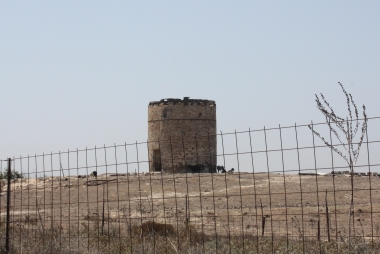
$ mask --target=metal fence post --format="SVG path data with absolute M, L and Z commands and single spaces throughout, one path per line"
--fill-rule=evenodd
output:
M 5 247 L 6 253 L 10 253 L 9 244 L 9 237 L 10 219 L 10 194 L 11 188 L 10 190 L 11 178 L 11 158 L 8 158 L 8 162 L 7 177 L 7 184 L 8 182 L 7 189 L 7 201 L 6 220 L 6 245 Z

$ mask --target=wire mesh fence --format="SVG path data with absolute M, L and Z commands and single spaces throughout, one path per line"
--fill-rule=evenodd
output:
M 314 135 L 310 128 L 317 130 L 339 149 L 344 145 L 335 140 L 326 124 L 309 124 L 216 134 L 217 154 L 210 148 L 197 146 L 197 139 L 207 140 L 211 137 L 173 137 L 168 140 L 158 140 L 159 147 L 166 147 L 170 154 L 149 154 L 149 142 L 139 142 L 15 157 L 0 161 L 2 172 L 0 205 L 1 217 L 0 229 L 1 245 L 4 251 L 15 253 L 176 253 L 183 251 L 190 253 L 331 253 L 347 253 L 347 249 L 354 253 L 377 253 L 380 249 L 379 241 L 380 231 L 380 175 L 379 138 L 377 131 L 380 124 L 380 118 L 370 118 L 355 170 L 351 172 L 345 160 Z M 197 152 L 188 154 L 183 146 L 191 146 Z M 212 156 L 216 157 L 217 166 L 209 163 Z M 350 203 L 352 193 L 354 198 L 353 207 Z

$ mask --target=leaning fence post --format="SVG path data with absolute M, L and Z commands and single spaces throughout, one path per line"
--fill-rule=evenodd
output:
M 6 245 L 5 247 L 6 253 L 10 253 L 9 244 L 9 237 L 10 219 L 10 194 L 11 188 L 10 190 L 11 178 L 11 158 L 8 158 L 8 162 L 7 177 L 7 184 L 8 182 L 7 189 L 7 201 L 6 220 Z
M 265 231 L 265 221 L 266 217 L 264 216 L 263 211 L 262 200 L 260 199 L 261 210 L 262 220 L 262 237 L 264 237 Z
M 186 215 L 185 222 L 187 229 L 189 225 L 189 221 L 188 208 L 188 196 L 189 195 L 185 194 L 185 217 Z
M 320 241 L 320 221 L 318 217 L 317 226 L 317 239 L 319 243 Z
M 326 224 L 327 232 L 328 242 L 330 242 L 330 228 L 329 213 L 328 207 L 327 196 L 327 188 L 326 191 L 326 196 L 325 200 L 326 206 Z

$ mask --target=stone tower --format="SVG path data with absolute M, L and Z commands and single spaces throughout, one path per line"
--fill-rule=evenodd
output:
M 159 101 L 150 102 L 148 108 L 148 144 L 149 160 L 150 164 L 149 168 L 150 172 L 158 171 L 179 173 L 184 172 L 215 172 L 216 160 L 216 106 L 215 101 L 210 100 L 192 99 L 188 97 L 184 97 L 184 99 L 163 99 Z

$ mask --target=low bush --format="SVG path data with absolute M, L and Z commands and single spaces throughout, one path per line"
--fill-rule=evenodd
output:
M 10 178 L 13 179 L 24 178 L 24 175 L 15 170 L 14 170 L 10 172 L 12 173 L 11 174 Z M 5 169 L 1 172 L 0 170 L 0 180 L 3 179 L 8 179 L 8 169 Z

